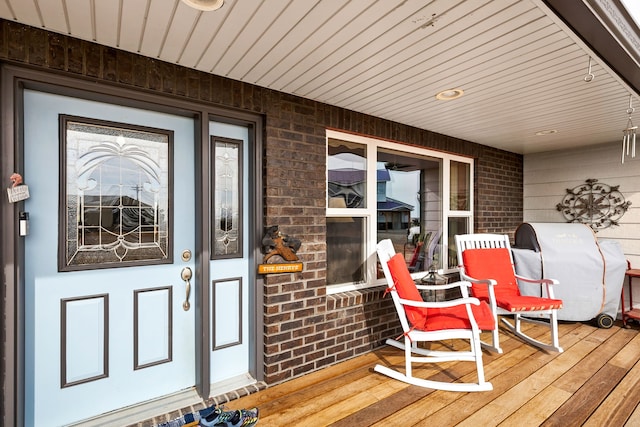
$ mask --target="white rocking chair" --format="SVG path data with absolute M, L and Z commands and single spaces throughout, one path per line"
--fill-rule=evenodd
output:
M 495 321 L 488 305 L 475 298 L 468 297 L 468 282 L 460 282 L 444 285 L 416 285 L 411 277 L 403 255 L 395 252 L 392 242 L 387 239 L 377 243 L 377 253 L 388 284 L 388 291 L 391 295 L 403 330 L 403 342 L 389 338 L 386 343 L 405 351 L 405 373 L 379 364 L 374 367 L 375 371 L 404 382 L 421 387 L 451 391 L 466 392 L 492 390 L 492 384 L 485 380 L 483 367 L 480 334 L 480 329 L 495 329 Z M 474 383 L 460 382 L 446 382 L 413 377 L 412 362 L 438 363 L 451 361 L 466 361 L 475 362 L 478 382 Z M 439 341 L 451 339 L 468 340 L 470 349 L 465 351 L 439 351 L 418 347 L 418 343 Z M 462 297 L 451 301 L 433 302 L 424 302 L 418 289 L 431 290 L 451 289 L 459 287 Z
M 489 303 L 497 323 L 498 315 L 514 315 L 513 324 L 504 317 L 500 318 L 510 331 L 523 340 L 542 349 L 560 352 L 564 351 L 559 344 L 557 320 L 557 310 L 562 308 L 562 300 L 554 298 L 553 287 L 559 282 L 553 279 L 532 279 L 516 275 L 508 236 L 495 234 L 468 234 L 455 236 L 456 247 L 461 279 L 472 283 L 471 295 Z M 550 328 L 550 341 L 546 343 L 533 338 L 522 331 L 521 326 L 522 322 L 539 324 Z M 518 285 L 518 281 L 541 285 L 541 297 L 521 295 Z M 498 329 L 493 332 L 491 348 L 502 354 L 499 342 Z M 537 318 L 548 316 L 548 321 L 535 319 Z

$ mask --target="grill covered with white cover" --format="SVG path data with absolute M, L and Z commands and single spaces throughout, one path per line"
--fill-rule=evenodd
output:
M 512 250 L 517 274 L 534 278 L 550 278 L 559 280 L 559 285 L 554 286 L 555 297 L 563 300 L 563 308 L 558 311 L 558 320 L 581 321 L 597 319 L 600 326 L 609 327 L 617 315 L 627 263 L 618 242 L 611 240 L 597 239 L 595 233 L 588 225 L 576 223 L 523 223 L 517 229 L 515 235 L 515 244 Z M 535 295 L 539 290 L 523 286 L 521 290 L 523 294 Z M 610 316 L 608 321 L 601 323 L 602 315 Z

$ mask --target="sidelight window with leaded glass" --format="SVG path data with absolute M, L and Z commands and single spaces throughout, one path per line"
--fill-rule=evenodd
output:
M 242 165 L 242 141 L 228 138 L 211 137 L 212 173 L 213 181 L 210 185 L 213 189 L 212 208 L 213 223 L 211 224 L 212 234 L 211 238 L 213 249 L 211 255 L 211 259 L 232 258 L 242 258 L 242 214 L 243 210 L 242 203 L 242 178 L 243 174 Z

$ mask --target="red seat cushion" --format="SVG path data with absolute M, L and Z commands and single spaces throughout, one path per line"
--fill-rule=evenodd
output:
M 564 306 L 562 300 L 531 296 L 514 296 L 507 298 L 498 299 L 496 296 L 496 304 L 500 307 L 510 312 L 535 311 L 554 309 L 560 309 Z
M 404 306 L 407 317 L 410 323 L 414 328 L 425 331 L 433 331 L 447 329 L 470 329 L 471 325 L 464 305 L 444 308 L 428 308 Z M 423 302 L 422 297 L 409 273 L 404 257 L 400 254 L 396 254 L 387 262 L 392 277 L 394 286 L 401 299 Z M 494 329 L 495 325 L 494 319 L 489 306 L 484 302 L 477 306 L 472 304 L 472 311 L 480 330 L 489 330 Z
M 511 259 L 507 248 L 483 248 L 479 249 L 467 249 L 463 251 L 462 256 L 466 274 L 475 279 L 493 279 L 498 283 L 495 287 L 496 304 L 500 307 L 511 312 L 520 311 L 533 311 L 562 308 L 562 300 L 545 298 L 533 296 L 524 296 L 520 294 Z M 475 283 L 472 287 L 472 294 L 479 299 L 488 300 L 488 286 Z
M 447 329 L 470 329 L 471 325 L 464 305 L 445 308 L 428 308 L 428 321 L 422 330 L 429 331 L 433 331 Z M 495 327 L 495 320 L 489 305 L 485 301 L 481 301 L 479 305 L 471 305 L 473 315 L 480 330 L 493 330 Z

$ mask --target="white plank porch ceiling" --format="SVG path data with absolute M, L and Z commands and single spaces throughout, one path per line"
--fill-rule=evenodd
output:
M 608 143 L 619 149 L 631 92 L 628 86 L 595 56 L 592 64 L 593 82 L 584 82 L 592 52 L 539 0 L 226 0 L 221 10 L 201 13 L 176 0 L 0 0 L 0 17 L 131 52 L 399 122 L 416 127 L 523 154 Z M 435 100 L 435 93 L 452 88 L 463 88 L 464 97 L 446 102 Z M 634 124 L 640 124 L 640 102 L 634 93 Z M 535 136 L 537 131 L 556 129 L 556 135 Z

